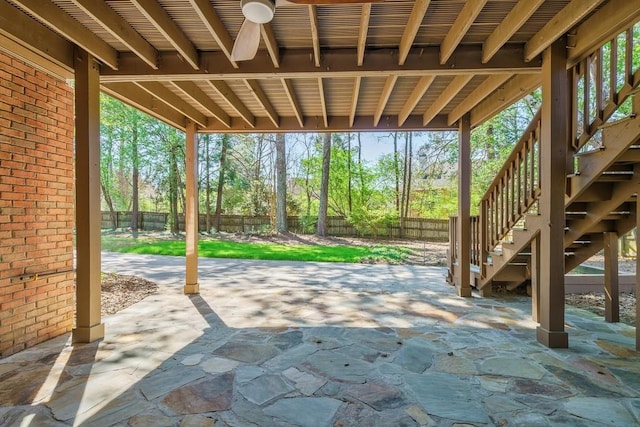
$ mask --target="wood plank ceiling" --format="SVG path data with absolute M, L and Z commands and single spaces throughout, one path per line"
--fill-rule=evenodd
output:
M 541 52 L 554 41 L 582 23 L 600 9 L 615 7 L 619 1 L 587 0 L 390 0 L 378 3 L 338 5 L 291 5 L 278 7 L 272 22 L 262 26 L 260 49 L 255 59 L 244 62 L 231 61 L 231 49 L 243 19 L 238 0 L 0 0 L 0 13 L 11 14 L 32 26 L 41 26 L 94 55 L 101 63 L 101 90 L 182 130 L 187 120 L 193 120 L 203 132 L 286 132 L 337 130 L 412 130 L 452 128 L 465 113 L 470 113 L 473 127 L 540 85 Z M 0 34 L 14 39 L 28 36 L 3 31 L 0 18 Z M 56 59 L 62 69 L 71 65 Z

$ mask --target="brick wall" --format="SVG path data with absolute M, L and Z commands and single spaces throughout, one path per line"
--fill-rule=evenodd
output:
M 70 331 L 73 325 L 74 305 L 73 242 L 72 237 L 74 219 L 73 158 L 73 91 L 66 83 L 34 69 L 20 61 L 0 52 L 0 356 L 6 356 L 43 341 Z

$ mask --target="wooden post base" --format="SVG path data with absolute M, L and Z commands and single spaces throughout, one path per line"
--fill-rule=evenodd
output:
M 199 294 L 199 284 L 197 283 L 195 284 L 185 284 L 184 287 L 184 294 L 186 295 L 195 294 Z
M 104 334 L 105 330 L 104 323 L 99 324 L 94 326 L 88 327 L 80 327 L 73 329 L 72 334 L 72 343 L 88 343 L 104 338 Z
M 568 348 L 568 333 L 563 331 L 549 331 L 539 326 L 537 329 L 537 340 L 542 344 L 550 348 Z

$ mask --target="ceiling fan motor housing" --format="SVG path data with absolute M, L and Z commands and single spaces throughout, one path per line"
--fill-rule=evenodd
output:
M 247 19 L 255 23 L 262 24 L 270 22 L 274 18 L 275 4 L 274 0 L 241 0 L 241 6 L 243 14 Z

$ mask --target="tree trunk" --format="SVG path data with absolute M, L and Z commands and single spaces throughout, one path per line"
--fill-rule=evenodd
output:
M 210 135 L 204 135 L 205 149 L 205 212 L 206 232 L 210 234 L 212 226 L 211 203 L 211 187 L 210 170 L 211 166 L 210 157 Z
M 410 200 L 411 185 L 412 175 L 412 133 L 407 133 L 408 139 L 408 147 L 406 161 L 407 180 L 406 181 L 406 194 L 404 214 L 403 217 L 405 218 L 409 216 Z
M 348 160 L 347 164 L 348 186 L 348 214 L 351 215 L 353 205 L 352 198 L 352 178 L 351 167 L 352 159 L 351 140 L 351 136 L 350 131 L 347 135 L 348 143 Z
M 110 195 L 107 190 L 104 184 L 105 183 L 101 183 L 102 193 L 109 210 L 109 214 L 112 225 L 112 230 L 116 230 L 117 228 L 117 216 L 115 211 L 113 207 L 113 202 Z
M 395 185 L 395 201 L 396 211 L 401 218 L 402 215 L 400 200 L 400 174 L 398 161 L 399 161 L 397 140 L 398 132 L 396 131 L 393 136 L 394 156 L 394 163 Z
M 179 172 L 178 170 L 176 148 L 171 146 L 170 159 L 171 162 L 170 166 L 169 189 L 170 208 L 171 226 L 171 233 L 175 234 L 179 234 L 178 202 L 178 176 Z
M 276 230 L 280 233 L 284 233 L 288 231 L 287 222 L 286 199 L 286 160 L 285 135 L 281 133 L 276 135 Z
M 331 141 L 332 133 L 324 133 L 323 151 L 322 174 L 319 207 L 317 226 L 317 236 L 326 236 L 328 202 L 329 180 L 331 145 Z
M 221 150 L 219 170 L 218 186 L 217 187 L 216 206 L 214 216 L 214 227 L 217 233 L 220 231 L 220 220 L 222 205 L 222 198 L 223 192 L 225 171 L 226 159 L 226 155 L 228 143 L 229 138 L 227 134 L 224 134 L 221 139 Z
M 138 132 L 136 127 L 134 125 L 132 132 L 132 206 L 131 213 L 132 211 L 130 227 L 133 234 L 137 234 L 138 230 L 139 202 L 139 164 L 138 141 Z

